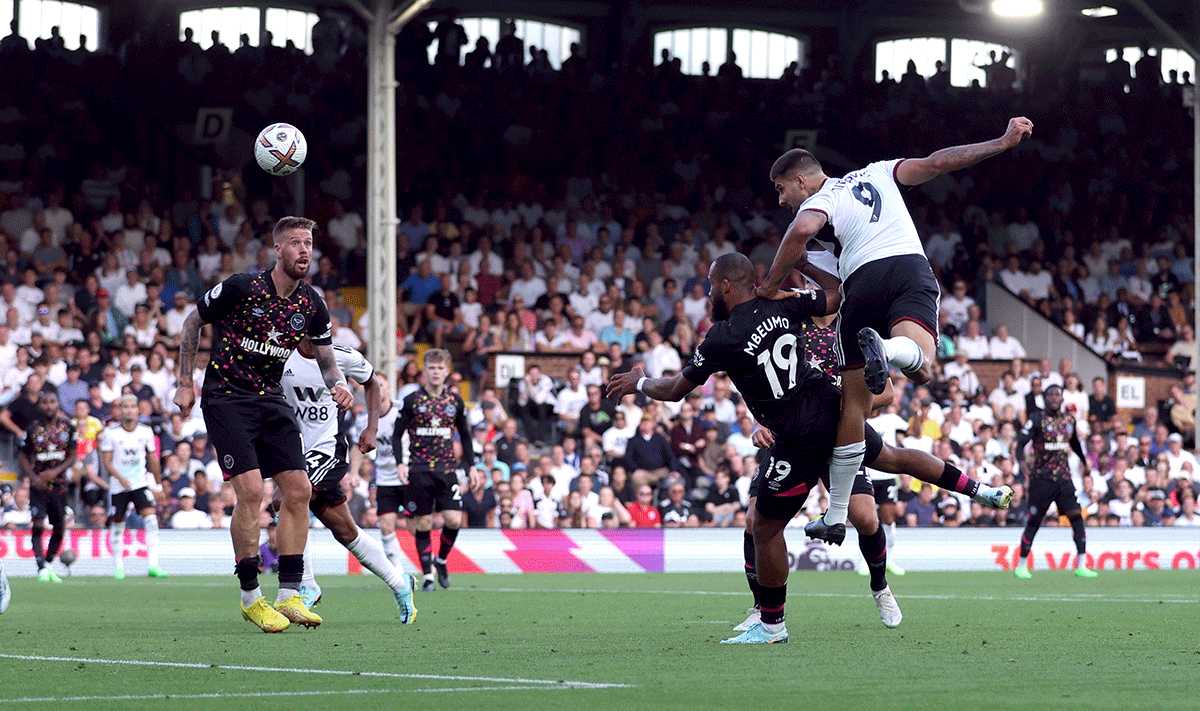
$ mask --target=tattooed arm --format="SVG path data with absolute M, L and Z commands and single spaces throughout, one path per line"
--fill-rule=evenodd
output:
M 337 363 L 333 348 L 331 344 L 319 345 L 314 344 L 315 357 L 321 373 L 333 399 L 341 411 L 348 410 L 353 404 L 353 396 Z
M 945 173 L 964 168 L 1016 146 L 1021 140 L 1032 135 L 1033 123 L 1023 116 L 1010 119 L 1005 134 L 999 138 L 981 143 L 950 147 L 937 151 L 925 158 L 904 160 L 898 164 L 895 170 L 895 176 L 898 183 L 908 186 L 919 185 Z
M 192 310 L 186 318 L 181 328 L 179 353 L 177 385 L 174 401 L 185 418 L 189 416 L 195 400 L 193 377 L 200 333 L 204 323 L 197 310 Z

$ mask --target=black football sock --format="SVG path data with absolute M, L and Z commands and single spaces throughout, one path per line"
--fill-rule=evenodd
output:
M 443 527 L 441 531 L 439 549 L 437 560 L 440 564 L 444 564 L 447 560 L 451 550 L 453 549 L 459 530 L 458 528 Z
M 279 591 L 278 600 L 281 601 L 298 593 L 303 579 L 304 570 L 303 555 L 299 554 L 279 555 Z
M 779 587 L 773 587 L 760 586 L 760 607 L 761 617 L 763 625 L 781 625 L 785 622 L 784 606 L 785 608 L 787 584 Z
M 416 547 L 421 565 L 424 575 L 429 576 L 432 574 L 432 569 L 431 532 L 418 530 L 414 534 Z
M 1084 521 L 1081 515 L 1077 511 L 1070 519 L 1073 531 L 1073 538 L 1076 545 L 1078 555 L 1077 562 L 1077 567 L 1086 567 L 1086 530 Z
M 46 566 L 46 562 L 43 545 L 43 540 L 44 528 L 36 525 L 31 528 L 31 537 L 32 547 L 39 571 Z
M 745 573 L 748 585 L 753 597 L 755 607 L 760 607 L 760 588 L 756 568 L 756 553 L 754 545 L 754 537 L 750 532 L 745 532 L 743 549 L 745 564 Z
M 943 471 L 938 483 L 938 487 L 963 494 L 969 497 L 973 497 L 979 492 L 979 483 L 975 480 L 967 476 L 960 470 L 949 463 L 945 463 Z
M 871 579 L 870 588 L 874 593 L 884 589 L 887 585 L 886 578 L 887 553 L 886 546 L 886 536 L 883 529 L 880 525 L 873 534 L 866 536 L 859 536 L 859 544 L 860 550 L 867 564 Z
M 47 547 L 45 559 L 48 565 L 54 561 L 60 550 L 64 536 L 64 532 L 61 528 L 55 527 L 52 531 Z
M 1040 527 L 1042 520 L 1042 516 L 1031 511 L 1026 525 L 1021 537 L 1020 550 L 1018 565 L 1026 561 L 1031 551 L 1032 543 Z
M 240 588 L 245 591 L 253 591 L 259 587 L 258 576 L 259 572 L 260 560 L 257 555 L 251 557 L 240 559 L 235 562 L 235 575 L 239 578 Z

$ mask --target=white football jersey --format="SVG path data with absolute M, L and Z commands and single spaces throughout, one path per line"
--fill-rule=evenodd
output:
M 337 453 L 337 437 L 339 429 L 339 411 L 326 385 L 315 358 L 306 358 L 297 350 L 291 354 L 286 362 L 280 383 L 287 401 L 292 408 L 299 424 L 306 453 L 317 452 L 331 457 L 344 457 L 345 452 Z M 338 365 L 344 376 L 364 384 L 374 375 L 373 366 L 358 352 L 340 345 L 332 345 Z
M 130 483 L 128 490 L 109 472 L 110 493 L 115 494 L 149 486 L 151 478 L 147 476 L 147 454 L 156 452 L 155 438 L 151 429 L 147 425 L 138 424 L 132 432 L 126 430 L 119 424 L 114 424 L 102 431 L 99 446 L 100 452 L 111 452 L 114 469 Z
M 884 258 L 906 255 L 925 255 L 925 251 L 894 176 L 894 171 L 902 159 L 872 163 L 841 178 L 828 178 L 819 191 L 807 199 L 800 207 L 798 212 L 809 210 L 820 212 L 827 217 L 840 248 L 822 241 L 826 248 L 838 255 L 840 275 L 843 282 L 863 264 Z
M 400 486 L 396 456 L 393 447 L 391 435 L 395 428 L 395 421 L 401 410 L 402 402 L 393 400 L 388 411 L 380 416 L 377 430 L 376 449 L 374 450 L 375 482 L 376 486 Z M 366 427 L 367 419 L 365 414 L 359 416 L 354 428 L 356 435 Z
M 898 447 L 897 433 L 905 431 L 909 425 L 901 416 L 886 412 L 866 421 L 880 436 L 884 444 L 894 447 Z M 899 480 L 899 474 L 880 471 L 869 467 L 865 470 L 872 481 Z

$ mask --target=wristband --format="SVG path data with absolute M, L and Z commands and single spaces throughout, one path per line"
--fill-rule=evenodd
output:
M 649 379 L 648 377 L 644 376 L 638 380 L 636 387 L 637 391 L 645 395 L 644 386 Z
M 339 386 L 339 385 L 349 390 L 348 386 L 347 381 L 344 380 L 340 380 L 335 383 L 333 387 L 335 388 Z

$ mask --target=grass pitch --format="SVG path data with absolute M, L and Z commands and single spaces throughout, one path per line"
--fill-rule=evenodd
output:
M 321 628 L 266 635 L 241 619 L 233 576 L 160 580 L 73 578 L 58 586 L 13 578 L 13 605 L 0 619 L 0 708 L 107 709 L 363 709 L 470 707 L 480 709 L 778 709 L 810 706 L 826 709 L 1196 709 L 1200 660 L 1200 575 L 1195 571 L 1106 572 L 1096 580 L 1075 579 L 1069 572 L 1038 571 L 1030 582 L 999 573 L 913 573 L 890 581 L 906 617 L 895 631 L 882 627 L 865 579 L 849 572 L 793 574 L 788 600 L 789 645 L 735 646 L 718 644 L 742 618 L 750 600 L 741 575 L 458 575 L 451 590 L 417 594 L 418 617 L 414 626 L 399 626 L 390 591 L 372 576 L 324 577 Z

